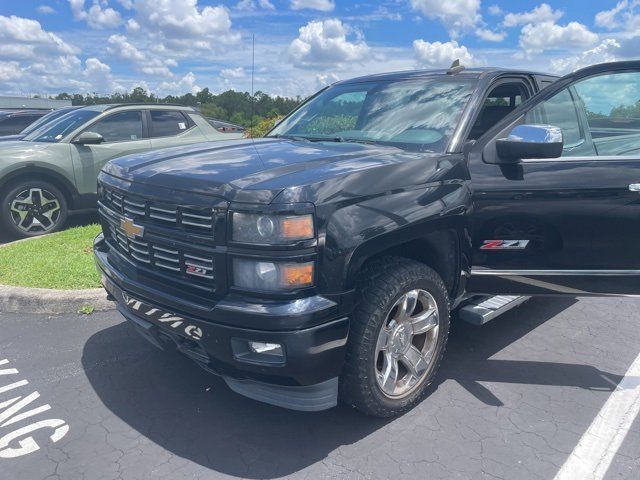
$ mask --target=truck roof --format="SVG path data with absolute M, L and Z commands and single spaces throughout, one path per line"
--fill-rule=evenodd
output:
M 559 78 L 559 76 L 542 72 L 492 67 L 475 67 L 471 68 L 466 68 L 457 73 L 449 73 L 449 69 L 432 69 L 414 70 L 391 72 L 367 75 L 337 82 L 334 84 L 343 84 L 382 80 L 381 81 L 419 78 L 438 76 L 447 76 L 469 78 L 479 78 L 500 75 L 506 73 L 532 75 L 536 75 L 554 78 Z

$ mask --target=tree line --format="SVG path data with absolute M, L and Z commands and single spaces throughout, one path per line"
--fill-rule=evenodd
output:
M 261 91 L 256 92 L 253 96 L 248 92 L 241 92 L 230 90 L 215 95 L 207 87 L 195 94 L 190 93 L 180 96 L 169 95 L 163 98 L 148 92 L 143 87 L 136 87 L 130 92 L 117 92 L 110 95 L 61 93 L 53 98 L 60 100 L 71 100 L 72 105 L 86 105 L 120 103 L 173 103 L 197 108 L 206 116 L 248 127 L 264 121 L 285 115 L 299 105 L 303 99 L 299 96 L 294 98 L 269 95 Z

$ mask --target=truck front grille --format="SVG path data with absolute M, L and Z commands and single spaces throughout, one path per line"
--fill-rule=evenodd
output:
M 157 240 L 152 241 L 140 238 L 129 238 L 124 231 L 111 220 L 107 220 L 108 229 L 106 238 L 126 257 L 136 263 L 148 268 L 186 279 L 194 280 L 214 288 L 215 259 L 212 254 L 190 249 L 178 248 Z
M 213 234 L 215 217 L 217 210 L 213 208 L 179 205 L 150 200 L 139 196 L 121 192 L 103 185 L 101 201 L 105 206 L 118 213 L 134 219 L 141 219 L 161 225 L 178 227 L 189 231 Z
M 99 205 L 105 239 L 123 257 L 136 266 L 140 273 L 151 277 L 169 288 L 180 288 L 195 295 L 199 292 L 210 298 L 209 294 L 216 291 L 216 264 L 215 260 L 216 244 L 214 237 L 217 215 L 224 217 L 227 208 L 217 207 L 188 206 L 158 201 L 154 198 L 131 194 L 102 184 Z M 143 234 L 128 236 L 123 227 L 123 221 L 132 221 L 135 225 L 144 229 Z

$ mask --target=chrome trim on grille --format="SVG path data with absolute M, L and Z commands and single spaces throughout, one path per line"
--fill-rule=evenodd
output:
M 189 247 L 179 248 L 166 244 L 154 237 L 152 241 L 145 238 L 129 238 L 120 227 L 120 222 L 124 217 L 118 212 L 111 209 L 101 202 L 100 209 L 106 222 L 105 237 L 110 242 L 119 250 L 120 254 L 135 262 L 140 262 L 151 268 L 173 272 L 176 276 L 186 280 L 190 279 L 199 280 L 199 286 L 204 287 L 203 282 L 208 288 L 215 289 L 214 277 L 215 261 L 213 255 L 209 256 L 203 252 L 193 252 Z
M 134 219 L 173 224 L 191 231 L 210 234 L 213 239 L 213 228 L 217 210 L 212 207 L 199 207 L 184 205 L 173 205 L 142 197 L 138 195 L 118 191 L 109 186 L 103 185 L 101 203 L 106 207 L 121 215 L 126 214 Z

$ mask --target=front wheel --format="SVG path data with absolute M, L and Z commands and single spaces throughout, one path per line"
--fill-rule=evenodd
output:
M 1 195 L 0 224 L 3 231 L 17 237 L 30 237 L 53 232 L 62 228 L 67 217 L 67 202 L 62 192 L 56 187 L 48 182 L 37 180 L 22 180 L 8 187 Z
M 363 269 L 357 285 L 358 302 L 352 321 L 349 337 L 345 367 L 340 383 L 340 397 L 342 401 L 369 415 L 381 417 L 388 417 L 400 414 L 410 409 L 423 399 L 435 375 L 444 352 L 449 330 L 449 303 L 447 291 L 441 279 L 434 270 L 418 262 L 398 257 L 385 257 L 372 262 Z

